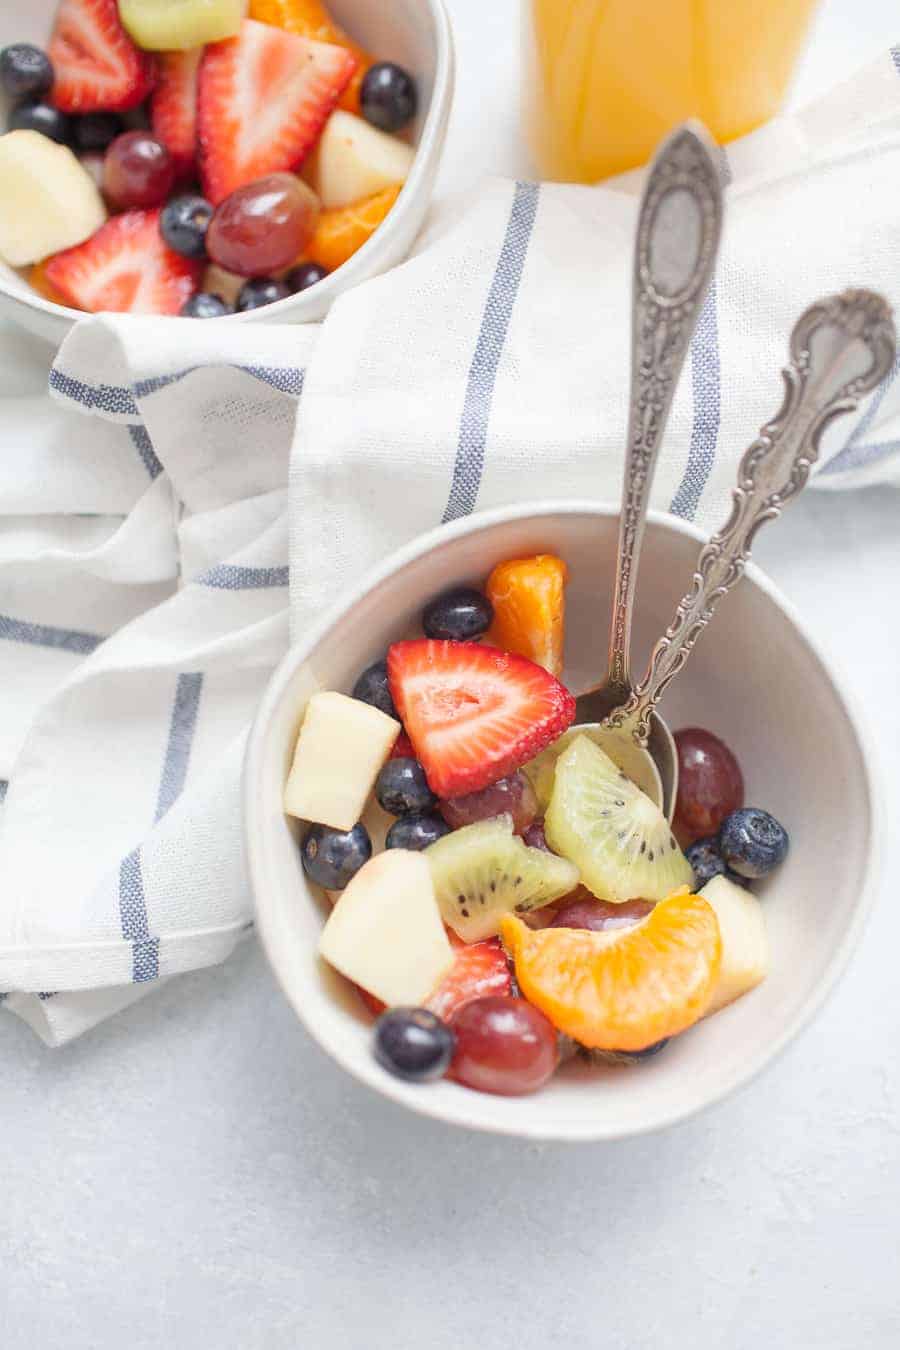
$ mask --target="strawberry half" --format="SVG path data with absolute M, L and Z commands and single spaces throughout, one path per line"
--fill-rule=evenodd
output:
M 295 168 L 311 149 L 356 67 L 356 59 L 344 48 L 307 39 L 252 20 L 245 20 L 237 37 L 209 45 L 199 67 L 198 134 L 202 181 L 206 197 L 216 205 L 241 185 L 274 172 Z
M 423 1005 L 446 1022 L 458 1008 L 475 999 L 486 996 L 508 995 L 512 993 L 512 979 L 509 964 L 499 940 L 494 938 L 471 944 L 464 944 L 452 931 L 447 930 L 449 939 L 455 951 L 454 965 Z M 385 1010 L 386 1005 L 362 988 L 357 986 L 361 999 L 372 1014 L 377 1016 Z
M 151 90 L 155 75 L 155 65 L 152 56 L 136 47 L 120 22 L 117 0 L 61 0 L 47 50 L 54 69 L 51 101 L 62 111 L 79 114 L 95 111 L 123 111 L 138 105 Z
M 525 764 L 569 727 L 575 715 L 575 699 L 553 675 L 527 658 L 476 643 L 423 639 L 396 643 L 388 650 L 388 679 L 394 703 L 433 791 L 442 798 L 459 796 L 484 788 Z
M 204 264 L 181 257 L 166 245 L 160 233 L 159 222 L 161 211 L 153 211 L 132 210 L 112 217 L 85 242 L 55 255 L 46 262 L 46 278 L 75 306 L 90 312 L 106 311 L 174 315 L 197 288 Z
M 182 180 L 193 176 L 197 145 L 197 90 L 199 69 L 203 48 L 193 50 L 161 53 L 158 58 L 158 78 L 151 102 L 151 121 L 153 133 L 169 150 L 175 163 L 177 178 Z

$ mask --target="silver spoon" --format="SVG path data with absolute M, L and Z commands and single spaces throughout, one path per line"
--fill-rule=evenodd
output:
M 714 267 L 720 237 L 723 209 L 715 146 L 702 125 L 692 120 L 675 129 L 659 148 L 650 168 L 640 207 L 633 269 L 631 382 L 629 416 L 607 674 L 602 683 L 578 696 L 576 710 L 577 730 L 597 740 L 619 767 L 661 807 L 665 797 L 657 763 L 678 765 L 670 731 L 658 717 L 650 717 L 649 752 L 630 735 L 598 724 L 632 695 L 629 657 L 633 608 L 641 546 L 654 471 L 674 392 Z
M 763 427 L 740 461 L 730 518 L 701 550 L 690 588 L 677 607 L 672 623 L 653 649 L 645 675 L 625 703 L 610 714 L 603 725 L 630 737 L 637 746 L 649 746 L 662 780 L 665 813 L 671 818 L 677 792 L 677 757 L 671 737 L 654 739 L 653 726 L 663 724 L 655 709 L 662 694 L 682 667 L 719 601 L 741 578 L 756 534 L 763 524 L 778 517 L 786 504 L 803 489 L 818 455 L 821 436 L 830 421 L 855 409 L 860 398 L 875 387 L 890 371 L 895 360 L 896 336 L 890 308 L 882 296 L 867 290 L 849 290 L 818 302 L 805 311 L 791 332 L 789 365 L 783 371 L 787 394 L 776 418 Z

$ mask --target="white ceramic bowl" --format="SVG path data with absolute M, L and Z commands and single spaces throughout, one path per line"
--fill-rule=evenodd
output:
M 452 32 L 441 0 L 329 0 L 329 9 L 341 25 L 379 58 L 395 60 L 414 74 L 419 92 L 419 110 L 411 132 L 418 151 L 410 175 L 385 222 L 350 260 L 314 288 L 265 307 L 215 321 L 232 323 L 255 322 L 301 323 L 322 319 L 340 293 L 391 268 L 406 257 L 426 215 L 438 169 L 452 102 L 454 71 Z M 36 294 L 19 273 L 0 262 L 0 314 L 58 345 L 82 312 L 52 303 Z M 58 0 L 30 0 L 27 5 L 0 2 L 0 48 L 19 40 L 45 45 L 49 37 Z M 8 105 L 0 93 L 0 129 L 5 129 Z
M 281 812 L 282 790 L 306 699 L 321 687 L 349 691 L 359 671 L 397 638 L 416 631 L 422 604 L 434 594 L 456 583 L 480 583 L 499 560 L 546 551 L 562 556 L 569 566 L 565 679 L 576 691 L 604 668 L 618 513 L 609 506 L 566 502 L 489 511 L 435 531 L 400 551 L 285 657 L 263 699 L 249 745 L 245 774 L 246 839 L 261 938 L 277 978 L 302 1022 L 323 1048 L 358 1079 L 407 1107 L 459 1125 L 539 1139 L 604 1140 L 630 1136 L 678 1121 L 743 1084 L 779 1051 L 816 1009 L 847 960 L 861 929 L 873 867 L 876 802 L 858 729 L 826 662 L 775 588 L 755 567 L 724 602 L 664 705 L 671 726 L 700 725 L 720 735 L 733 747 L 745 773 L 749 802 L 770 809 L 792 832 L 792 848 L 786 864 L 761 887 L 773 954 L 773 971 L 757 990 L 672 1042 L 663 1054 L 638 1067 L 592 1070 L 568 1065 L 540 1093 L 515 1099 L 483 1095 L 449 1082 L 411 1086 L 385 1073 L 371 1057 L 371 1024 L 352 989 L 315 955 L 326 906 L 300 869 L 297 826 Z M 644 545 L 634 639 L 638 667 L 668 622 L 696 562 L 699 533 L 670 517 L 651 516 Z

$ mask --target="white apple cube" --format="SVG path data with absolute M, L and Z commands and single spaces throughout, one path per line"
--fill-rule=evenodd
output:
M 360 818 L 379 771 L 387 759 L 401 729 L 397 721 L 369 704 L 336 692 L 315 694 L 309 701 L 296 745 L 293 762 L 284 793 L 284 808 L 287 814 L 344 831 L 351 829 Z
M 333 967 L 389 1006 L 422 1004 L 453 964 L 454 954 L 446 934 L 435 897 L 430 868 L 422 853 L 396 849 L 372 857 L 357 873 L 339 897 L 322 931 L 318 951 Z
M 343 207 L 380 191 L 388 186 L 405 183 L 416 153 L 407 143 L 372 126 L 363 119 L 339 109 L 331 115 L 321 136 L 310 172 L 311 184 L 325 208 Z
M 24 266 L 85 241 L 105 222 L 107 213 L 96 184 L 69 148 L 33 130 L 14 130 L 0 137 L 0 257 L 14 267 Z
M 767 975 L 769 968 L 769 945 L 762 906 L 752 893 L 722 876 L 716 876 L 699 892 L 714 909 L 719 925 L 722 943 L 722 956 L 719 976 L 707 1014 L 714 1013 L 756 987 Z

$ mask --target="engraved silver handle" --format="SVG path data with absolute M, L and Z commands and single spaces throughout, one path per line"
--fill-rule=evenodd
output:
M 608 667 L 605 685 L 625 699 L 631 694 L 629 663 L 631 623 L 639 556 L 655 464 L 674 392 L 713 270 L 720 237 L 723 207 L 715 146 L 702 124 L 692 121 L 677 128 L 662 144 L 651 165 L 640 208 L 633 272 L 631 378 L 630 405 Z
M 645 675 L 626 703 L 606 719 L 611 726 L 629 726 L 639 743 L 647 744 L 651 714 L 664 690 L 684 665 L 691 650 L 709 622 L 718 601 L 741 579 L 757 531 L 765 522 L 777 518 L 786 504 L 803 488 L 818 457 L 821 434 L 832 420 L 855 409 L 861 396 L 874 388 L 889 372 L 895 359 L 896 337 L 890 309 L 883 297 L 867 290 L 849 290 L 814 304 L 801 316 L 790 337 L 790 363 L 783 371 L 786 389 L 784 404 L 774 420 L 764 426 L 741 460 L 729 521 L 701 550 L 690 590 L 678 605 L 673 622 L 653 650 Z

